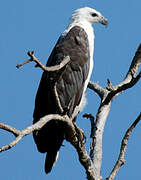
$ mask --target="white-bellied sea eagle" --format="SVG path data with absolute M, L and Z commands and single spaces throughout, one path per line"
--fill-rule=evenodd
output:
M 51 54 L 48 59 L 47 66 L 52 66 L 60 64 L 66 56 L 70 56 L 70 62 L 66 66 L 61 72 L 60 76 L 56 79 L 58 73 L 43 72 L 43 73 L 37 93 L 35 103 L 35 107 L 33 116 L 34 120 L 33 123 L 35 123 L 45 116 L 51 114 L 62 114 L 63 111 L 70 117 L 75 121 L 77 115 L 83 108 L 85 104 L 85 92 L 92 72 L 93 66 L 94 37 L 94 30 L 91 24 L 100 23 L 106 26 L 108 22 L 107 19 L 94 9 L 88 7 L 84 7 L 76 10 L 72 15 L 69 25 L 59 38 Z M 39 152 L 43 153 L 47 153 L 45 163 L 45 172 L 48 173 L 51 171 L 52 167 L 56 161 L 57 155 L 62 143 L 65 138 L 64 132 L 64 128 L 61 124 L 54 120 L 50 120 L 43 128 L 38 131 L 33 132 L 33 136 Z M 57 82 L 53 82 L 55 78 Z

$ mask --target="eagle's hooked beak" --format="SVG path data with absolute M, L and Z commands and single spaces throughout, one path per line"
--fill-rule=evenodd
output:
M 103 16 L 101 16 L 100 21 L 100 23 L 104 25 L 108 25 L 108 20 Z

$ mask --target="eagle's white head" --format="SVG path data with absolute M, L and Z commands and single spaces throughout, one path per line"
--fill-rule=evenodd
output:
M 103 16 L 102 16 L 100 12 L 99 12 L 94 9 L 88 7 L 84 7 L 84 8 L 77 9 L 72 15 L 71 19 L 71 23 L 83 22 L 87 22 L 91 24 L 91 25 L 96 23 L 100 23 L 104 25 L 107 25 L 108 23 L 107 19 Z

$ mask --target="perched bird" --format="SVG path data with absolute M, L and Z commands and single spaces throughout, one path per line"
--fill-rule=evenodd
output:
M 57 72 L 52 73 L 50 72 L 43 72 L 39 87 L 37 93 L 35 101 L 35 107 L 33 116 L 34 120 L 33 123 L 35 123 L 45 116 L 51 114 L 61 114 L 65 113 L 71 118 L 75 121 L 77 114 L 82 110 L 85 105 L 85 92 L 92 72 L 93 66 L 94 37 L 94 30 L 91 24 L 100 23 L 106 26 L 108 22 L 107 19 L 94 9 L 88 7 L 84 7 L 76 10 L 72 15 L 69 25 L 59 38 L 50 56 L 46 65 L 48 66 L 52 66 L 60 64 L 66 56 L 70 56 L 70 62 L 62 69 L 60 74 Z M 63 125 L 55 120 L 50 120 L 43 128 L 38 131 L 33 132 L 33 136 L 39 152 L 43 153 L 47 153 L 45 163 L 45 172 L 49 173 L 56 161 L 58 154 L 60 148 L 65 137 Z

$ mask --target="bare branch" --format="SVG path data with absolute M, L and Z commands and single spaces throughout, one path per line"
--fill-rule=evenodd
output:
M 130 67 L 123 81 L 117 85 L 115 86 L 114 87 L 108 78 L 107 85 L 106 89 L 102 88 L 98 83 L 95 83 L 90 81 L 88 85 L 88 89 L 89 88 L 97 93 L 101 99 L 104 104 L 107 104 L 112 101 L 114 97 L 115 97 L 125 90 L 126 90 L 132 87 L 140 80 L 141 76 L 141 72 L 138 73 L 138 76 L 137 74 L 139 66 L 141 62 L 141 44 L 140 44 L 137 50 L 133 59 Z
M 18 130 L 15 128 L 5 124 L 1 123 L 0 124 L 0 129 L 2 129 L 12 133 L 13 135 L 17 137 L 20 133 L 20 130 Z
M 115 90 L 110 80 L 108 78 L 107 80 L 107 84 L 106 89 L 110 91 L 111 91 Z
M 101 103 L 98 110 L 96 117 L 95 128 L 94 135 L 94 139 L 92 157 L 94 157 L 93 161 L 94 169 L 94 175 L 95 179 L 99 180 L 100 178 L 100 174 L 102 159 L 102 138 L 105 124 L 110 110 L 110 106 L 113 99 L 115 97 L 121 93 L 123 91 L 134 86 L 139 80 L 141 77 L 141 71 L 137 76 L 137 73 L 139 66 L 141 62 L 141 45 L 140 45 L 133 59 L 130 67 L 125 78 L 121 83 L 114 87 L 108 78 L 107 88 L 105 90 L 96 83 L 94 83 L 90 82 L 88 86 L 91 89 L 97 93 L 101 99 Z M 123 163 L 124 162 L 120 160 L 119 163 Z
M 102 161 L 102 142 L 104 129 L 107 118 L 110 110 L 111 104 L 111 103 L 104 105 L 106 104 L 101 103 L 101 104 L 98 110 L 96 117 L 94 137 L 95 141 L 94 142 L 93 154 L 94 158 L 93 161 L 95 172 L 95 176 L 97 180 L 100 180 L 101 167 Z
M 141 63 L 141 44 L 140 44 L 131 63 L 131 64 L 127 73 L 124 80 L 118 85 L 114 87 L 115 89 L 115 90 L 126 84 L 131 84 L 129 83 L 133 84 L 133 85 L 132 85 L 128 87 L 127 85 L 127 88 L 130 88 L 131 87 L 135 84 L 133 83 L 138 81 L 136 79 L 139 66 Z M 125 90 L 124 88 L 123 90 Z
M 109 102 L 115 97 L 125 90 L 126 90 L 132 87 L 140 80 L 141 76 L 141 72 L 138 73 L 138 76 L 137 74 L 139 67 L 139 66 L 141 63 L 141 44 L 140 44 L 131 63 L 130 67 L 125 77 L 125 78 L 122 82 L 115 86 L 114 87 L 108 78 L 107 89 L 107 90 L 111 92 L 108 93 L 108 95 L 105 99 L 105 103 L 108 103 Z
M 108 78 L 107 89 L 102 88 L 98 83 L 89 82 L 88 87 L 97 93 L 101 99 L 101 101 L 96 117 L 95 123 L 93 118 L 87 114 L 85 117 L 90 118 L 91 122 L 91 135 L 92 139 L 90 147 L 90 157 L 88 154 L 85 147 L 84 143 L 80 143 L 79 134 L 82 133 L 80 128 L 78 128 L 67 115 L 61 116 L 56 114 L 48 115 L 42 118 L 36 123 L 20 131 L 10 126 L 0 123 L 0 128 L 13 133 L 16 137 L 14 141 L 7 145 L 0 148 L 0 152 L 7 150 L 13 147 L 25 136 L 36 130 L 40 130 L 46 123 L 53 119 L 64 123 L 65 129 L 65 136 L 66 140 L 70 142 L 73 145 L 77 152 L 79 157 L 79 160 L 83 167 L 85 168 L 88 180 L 100 180 L 101 178 L 100 173 L 101 169 L 102 157 L 102 139 L 105 125 L 110 109 L 111 103 L 113 98 L 118 95 L 123 91 L 134 86 L 138 82 L 141 77 L 141 71 L 137 74 L 139 66 L 141 62 L 141 45 L 140 45 L 133 59 L 130 67 L 123 81 L 114 87 Z M 126 150 L 129 137 L 131 132 L 134 128 L 141 118 L 141 113 L 136 121 L 132 125 L 127 131 L 122 141 L 120 153 L 118 160 L 108 179 L 112 180 L 115 176 L 117 172 L 120 167 L 124 162 L 124 155 Z M 62 72 L 57 70 L 59 70 L 66 66 L 70 62 L 70 57 L 66 56 L 60 64 L 55 66 L 49 67 L 44 66 L 34 55 L 34 51 L 29 51 L 27 56 L 30 56 L 30 59 L 16 66 L 18 68 L 27 63 L 32 61 L 36 62 L 36 66 L 39 67 L 45 71 L 50 72 L 59 71 L 58 76 Z M 58 101 L 58 107 L 61 108 Z M 77 127 L 77 131 L 76 128 Z
M 130 137 L 132 130 L 134 129 L 141 119 L 141 112 L 137 118 L 133 123 L 128 129 L 125 134 L 122 140 L 120 151 L 118 159 L 109 177 L 105 179 L 108 180 L 113 180 L 115 177 L 120 167 L 124 164 L 125 160 L 124 158 L 127 147 L 128 141 Z
M 141 72 L 135 77 L 137 78 L 133 78 L 129 81 L 131 82 L 127 82 L 126 80 L 121 82 L 119 85 L 115 86 L 113 86 L 114 91 L 113 89 L 112 91 L 108 93 L 107 97 L 105 98 L 105 102 L 106 104 L 110 102 L 111 101 L 113 101 L 111 100 L 120 94 L 120 93 L 132 87 L 140 80 L 141 76 Z
M 96 180 L 94 174 L 93 164 L 91 159 L 87 152 L 87 151 L 84 144 L 81 144 L 79 141 L 79 137 L 76 141 L 72 141 L 72 139 L 69 140 L 69 142 L 73 145 L 76 150 L 78 154 L 79 160 L 81 164 L 85 169 L 86 170 L 87 178 L 89 180 Z
M 90 81 L 88 85 L 88 88 L 92 90 L 98 94 L 101 99 L 102 99 L 104 95 L 106 90 L 99 85 L 98 83 Z
M 94 153 L 93 155 L 94 149 L 95 137 L 94 136 L 95 132 L 94 134 L 95 130 L 96 127 L 95 126 L 94 116 L 90 115 L 92 114 L 87 114 L 87 113 L 82 116 L 85 118 L 89 118 L 91 123 L 91 132 L 90 136 L 91 140 L 90 145 L 90 157 L 93 162 L 94 158 Z
M 128 72 L 126 76 L 128 76 L 130 74 L 134 77 L 136 77 L 137 71 L 138 73 L 138 68 L 141 62 L 141 44 L 140 44 L 137 50 L 133 59 L 130 67 Z
M 48 115 L 42 118 L 36 123 L 30 126 L 29 126 L 23 130 L 18 130 L 10 126 L 0 123 L 0 128 L 10 132 L 17 136 L 14 140 L 7 145 L 4 146 L 0 148 L 0 152 L 5 151 L 13 147 L 25 136 L 36 130 L 40 130 L 43 126 L 51 120 L 53 119 L 54 120 L 61 121 L 59 122 L 64 123 L 65 129 L 65 136 L 66 140 L 70 142 L 73 145 L 77 152 L 79 157 L 80 162 L 84 168 L 85 168 L 88 179 L 89 180 L 95 180 L 94 178 L 92 162 L 87 152 L 84 144 L 79 142 L 79 138 L 77 134 L 76 129 L 71 119 L 66 115 L 62 116 L 55 114 L 50 114 L 52 115 Z M 80 128 L 78 128 L 77 131 L 80 131 Z
M 19 68 L 25 64 L 26 64 L 32 61 L 32 59 L 29 59 L 21 63 L 16 65 L 16 68 Z
M 85 118 L 90 119 L 91 125 L 91 133 L 90 137 L 92 138 L 94 135 L 94 129 L 95 127 L 94 116 L 91 114 L 86 113 L 82 116 Z
M 54 115 L 48 115 L 42 118 L 36 123 L 30 126 L 29 126 L 23 130 L 21 130 L 21 131 L 14 128 L 10 126 L 2 124 L 1 122 L 0 127 L 1 128 L 12 133 L 17 136 L 14 141 L 13 141 L 9 144 L 0 148 L 0 152 L 7 150 L 13 147 L 25 136 L 29 134 L 35 130 L 38 130 L 42 128 L 46 123 L 53 119 L 56 120 L 60 121 L 65 123 L 67 131 L 66 132 L 66 136 L 70 137 L 70 138 L 74 137 L 76 133 L 75 134 L 75 129 L 73 124 L 70 118 L 69 119 L 66 115 L 64 116 L 57 115 L 53 114 Z
M 16 67 L 18 68 L 24 65 L 25 64 L 30 63 L 28 62 L 34 61 L 36 63 L 36 67 L 40 67 L 43 71 L 52 72 L 57 71 L 61 69 L 66 65 L 67 65 L 70 60 L 70 57 L 68 56 L 64 57 L 63 61 L 58 65 L 47 67 L 42 64 L 34 55 L 34 51 L 28 51 L 28 53 L 27 53 L 30 58 L 30 59 L 25 61 L 22 63 L 17 65 Z

